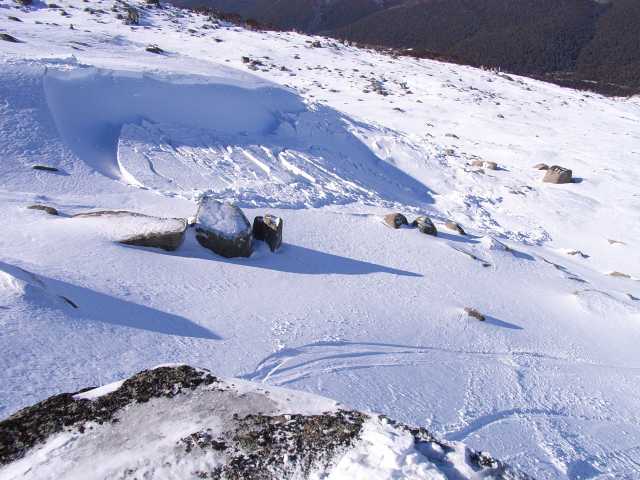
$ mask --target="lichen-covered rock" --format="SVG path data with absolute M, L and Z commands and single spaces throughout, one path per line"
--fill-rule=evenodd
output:
M 110 238 L 122 244 L 158 248 L 169 251 L 175 250 L 183 243 L 187 224 L 186 219 L 156 217 L 135 212 L 116 210 L 108 210 L 83 213 L 74 215 L 73 219 L 83 219 L 90 222 L 97 223 L 97 227 L 103 230 Z
M 437 236 L 437 230 L 435 226 L 430 218 L 426 216 L 419 216 L 412 222 L 412 226 L 416 227 L 420 232 L 428 235 Z
M 399 213 L 391 213 L 384 216 L 383 221 L 386 225 L 390 227 L 395 229 L 399 228 L 404 225 L 408 225 L 408 221 L 406 217 Z
M 572 183 L 572 170 L 556 165 L 553 166 L 549 167 L 543 179 L 543 181 L 547 183 L 561 184 Z
M 60 213 L 53 207 L 39 204 L 35 204 L 27 207 L 28 209 L 39 210 L 43 211 L 51 215 L 56 215 L 56 216 Z
M 210 197 L 204 197 L 200 202 L 196 218 L 196 238 L 201 245 L 226 258 L 241 257 L 249 257 L 252 252 L 252 226 L 240 208 L 234 205 L 223 203 Z
M 445 223 L 445 227 L 456 232 L 461 235 L 466 235 L 466 233 L 460 224 L 451 220 L 447 220 Z
M 279 217 L 269 214 L 262 216 L 256 216 L 253 223 L 253 237 L 257 240 L 265 241 L 272 252 L 276 251 L 282 244 L 283 228 L 283 220 Z
M 39 480 L 43 478 L 79 478 L 90 480 L 109 478 L 133 479 L 194 478 L 237 480 L 299 480 L 323 478 L 354 478 L 355 467 L 359 478 L 391 478 L 397 472 L 416 472 L 415 479 L 442 478 L 485 478 L 525 480 L 527 476 L 511 469 L 487 454 L 474 451 L 461 444 L 439 440 L 425 429 L 402 424 L 388 418 L 344 409 L 331 400 L 304 393 L 233 379 L 220 379 L 203 370 L 183 365 L 159 367 L 141 372 L 124 381 L 57 395 L 16 413 L 0 423 L 0 477 L 7 480 Z
M 131 403 L 143 403 L 157 397 L 172 397 L 186 390 L 192 390 L 203 384 L 208 385 L 216 382 L 216 378 L 204 371 L 187 366 L 163 367 L 143 371 L 124 381 L 117 390 L 92 400 L 82 398 L 81 393 L 92 388 L 87 388 L 75 393 L 64 393 L 53 396 L 44 401 L 19 411 L 0 423 L 0 465 L 6 464 L 23 456 L 32 447 L 66 428 L 78 426 L 80 433 L 84 432 L 83 424 L 90 422 L 100 424 L 113 421 L 114 414 Z

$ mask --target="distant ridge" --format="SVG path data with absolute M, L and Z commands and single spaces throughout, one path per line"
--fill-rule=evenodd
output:
M 636 0 L 597 1 L 593 0 L 331 0 L 173 0 L 174 4 L 185 7 L 206 6 L 220 11 L 235 13 L 275 28 L 321 34 L 370 45 L 416 50 L 416 54 L 431 52 L 471 65 L 493 67 L 578 88 L 585 88 L 612 95 L 630 95 L 640 92 L 640 2 Z

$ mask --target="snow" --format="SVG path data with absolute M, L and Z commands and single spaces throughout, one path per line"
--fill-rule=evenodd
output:
M 0 53 L 0 204 L 4 218 L 0 241 L 0 416 L 56 393 L 113 382 L 157 363 L 183 362 L 212 369 L 214 373 L 319 394 L 363 410 L 376 411 L 486 451 L 538 478 L 635 477 L 640 446 L 640 350 L 640 215 L 640 100 L 600 97 L 514 76 L 512 82 L 492 72 L 426 60 L 395 58 L 321 39 L 324 48 L 309 48 L 312 38 L 292 33 L 248 31 L 170 8 L 144 10 L 142 27 L 127 26 L 116 20 L 109 1 L 91 0 L 85 3 L 58 1 L 73 17 L 61 17 L 59 10 L 1 2 L 0 28 L 25 42 L 3 43 Z M 24 207 L 43 202 L 68 215 L 95 210 L 129 210 L 165 218 L 193 217 L 202 194 L 240 205 L 248 218 L 270 212 L 285 219 L 284 244 L 275 256 L 260 241 L 251 259 L 221 259 L 199 246 L 190 229 L 182 247 L 171 253 L 114 244 L 110 231 L 87 220 L 48 216 Z M 431 216 L 440 234 L 436 239 L 409 229 L 385 229 L 378 219 L 389 211 Z M 545 184 L 533 165 L 541 162 L 569 167 L 579 182 L 563 185 Z M 476 159 L 498 162 L 501 170 L 480 172 L 469 165 Z M 469 235 L 463 237 L 442 227 L 447 218 L 460 223 Z M 266 66 L 250 72 L 240 57 L 259 58 Z M 487 317 L 483 323 L 463 315 L 464 306 L 475 308 Z M 382 83 L 389 96 L 368 92 L 372 78 Z M 34 163 L 58 166 L 58 174 L 31 170 Z M 168 53 L 157 56 L 143 49 L 156 43 Z M 83 10 L 87 6 L 105 10 L 97 16 Z M 632 278 L 607 276 L 615 270 Z M 79 305 L 73 309 L 60 295 Z

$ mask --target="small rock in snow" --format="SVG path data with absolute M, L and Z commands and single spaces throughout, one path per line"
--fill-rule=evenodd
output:
M 630 279 L 631 277 L 630 275 L 617 271 L 613 271 L 609 273 L 608 274 L 608 275 L 613 277 Z
M 420 232 L 428 235 L 437 236 L 437 230 L 435 226 L 430 218 L 426 216 L 419 216 L 412 222 L 412 226 L 417 227 Z
M 490 170 L 497 170 L 498 167 L 496 162 L 491 161 L 479 160 L 475 160 L 471 162 L 471 166 L 484 168 Z
M 549 167 L 542 181 L 548 183 L 561 184 L 572 183 L 572 171 L 563 167 L 556 165 Z
M 404 225 L 408 225 L 408 222 L 405 216 L 399 213 L 392 213 L 385 215 L 383 220 L 385 224 L 390 227 L 395 229 L 399 228 Z
M 32 169 L 36 170 L 54 172 L 58 172 L 59 170 L 58 168 L 44 165 L 37 164 L 32 166 Z
M 445 224 L 445 227 L 451 230 L 455 231 L 461 235 L 466 235 L 466 233 L 460 224 L 451 220 L 447 220 Z
M 253 235 L 255 239 L 264 241 L 268 244 L 271 251 L 274 252 L 282 245 L 283 224 L 283 220 L 279 217 L 269 214 L 265 214 L 267 215 L 255 217 L 253 224 Z
M 543 163 L 539 163 L 535 165 L 534 164 L 533 168 L 539 170 L 548 170 L 549 168 L 549 166 L 547 164 Z
M 480 321 L 485 321 L 485 316 L 476 309 L 470 307 L 466 307 L 465 306 L 464 311 L 468 316 L 475 318 Z
M 39 210 L 44 211 L 49 214 L 52 215 L 57 215 L 59 214 L 57 210 L 53 207 L 48 206 L 39 204 L 35 204 L 27 207 L 29 209 Z

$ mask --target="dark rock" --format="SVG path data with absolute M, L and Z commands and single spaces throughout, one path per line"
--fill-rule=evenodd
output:
M 58 172 L 59 170 L 58 168 L 44 165 L 34 165 L 33 164 L 32 169 L 36 170 L 52 172 Z
M 265 214 L 267 215 L 255 217 L 253 224 L 253 237 L 257 240 L 261 240 L 266 242 L 272 252 L 276 251 L 281 245 L 283 232 L 283 220 L 279 217 L 269 214 Z
M 183 243 L 188 220 L 180 218 L 167 218 L 157 217 L 129 211 L 96 211 L 86 213 L 76 214 L 72 218 L 88 218 L 101 217 L 106 219 L 119 220 L 126 222 L 132 219 L 136 222 L 130 228 L 123 228 L 123 230 L 135 230 L 137 227 L 136 223 L 140 223 L 140 233 L 129 233 L 117 240 L 121 244 L 159 248 L 168 251 L 176 250 Z M 152 222 L 156 224 L 149 225 Z
M 158 46 L 154 44 L 150 44 L 152 45 L 148 45 L 145 50 L 148 52 L 156 54 L 162 54 L 166 52 L 161 48 Z
M 467 307 L 465 307 L 464 310 L 467 315 L 471 317 L 475 318 L 480 321 L 485 321 L 485 316 L 477 310 L 473 308 Z
M 220 202 L 210 197 L 206 197 L 201 200 L 196 217 L 196 238 L 201 245 L 226 258 L 241 257 L 249 257 L 252 252 L 252 230 L 251 225 L 239 207 L 229 204 Z
M 132 25 L 139 25 L 139 22 L 140 18 L 138 10 L 135 8 L 130 6 L 126 8 L 127 15 L 125 20 L 125 24 Z
M 390 227 L 395 229 L 399 228 L 404 225 L 408 225 L 408 221 L 405 216 L 399 213 L 391 213 L 384 216 L 383 220 L 386 225 Z
M 19 18 L 14 16 L 8 16 L 8 19 L 14 21 L 18 22 L 22 22 L 23 21 Z
M 437 230 L 435 226 L 430 218 L 426 216 L 419 216 L 412 222 L 412 226 L 417 228 L 422 233 L 434 236 L 437 236 Z
M 572 182 L 572 170 L 559 166 L 555 165 L 550 167 L 549 167 L 543 179 L 544 182 L 558 184 L 564 184 Z
M 19 411 L 0 423 L 0 466 L 20 458 L 32 447 L 64 429 L 88 422 L 96 422 L 100 424 L 112 421 L 114 414 L 119 410 L 134 402 L 143 403 L 158 397 L 172 397 L 194 389 L 201 385 L 210 385 L 218 380 L 207 372 L 186 366 L 164 367 L 143 371 L 126 380 L 117 390 L 93 400 L 74 399 L 74 395 L 81 392 L 59 394 Z
M 27 207 L 28 209 L 41 210 L 51 215 L 57 215 L 60 213 L 53 207 L 39 204 L 35 204 Z
M 461 225 L 451 220 L 447 220 L 445 224 L 445 227 L 451 230 L 455 231 L 461 235 L 466 235 L 466 233 L 464 230 L 461 226 Z

